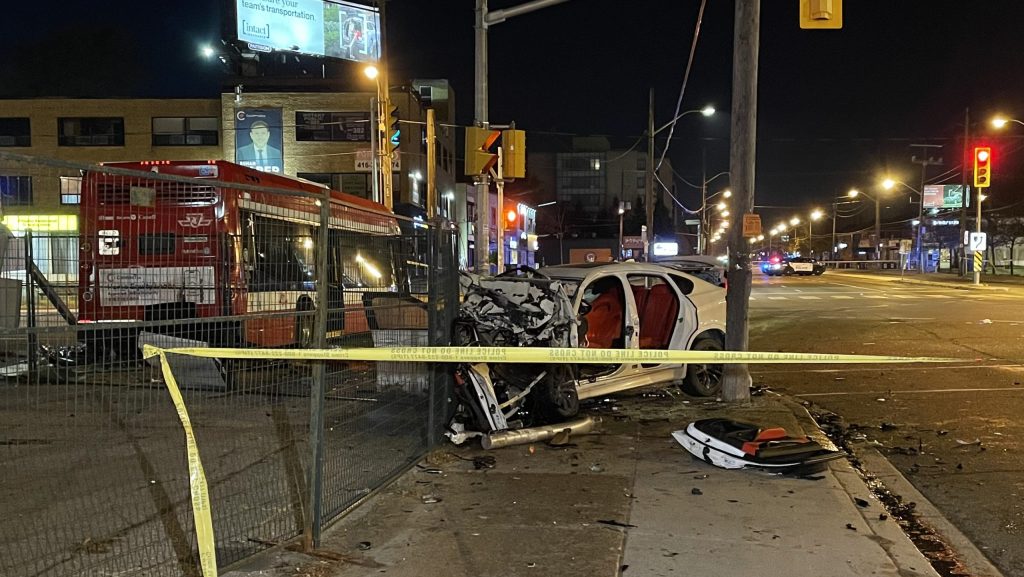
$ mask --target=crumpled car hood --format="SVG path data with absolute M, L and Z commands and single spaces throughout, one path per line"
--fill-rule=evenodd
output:
M 465 274 L 460 278 L 464 296 L 458 315 L 459 320 L 465 322 L 472 321 L 484 345 L 551 347 L 578 347 L 578 322 L 571 302 L 560 281 L 539 278 L 513 277 L 496 278 Z

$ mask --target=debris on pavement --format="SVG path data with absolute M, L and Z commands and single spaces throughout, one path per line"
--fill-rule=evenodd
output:
M 703 495 L 702 489 L 694 487 L 696 488 L 691 489 L 691 494 L 694 495 Z
M 728 469 L 739 469 L 747 467 L 756 467 L 779 471 L 808 471 L 829 461 L 844 456 L 843 452 L 826 449 L 806 436 L 791 436 L 783 428 L 762 428 L 757 425 L 723 418 L 712 418 L 692 422 L 683 430 L 672 432 L 672 436 L 691 454 L 717 467 Z
M 492 432 L 481 437 L 481 446 L 486 450 L 496 449 L 509 446 L 545 441 L 563 433 L 567 437 L 572 434 L 584 434 L 594 430 L 596 420 L 588 416 L 576 420 L 550 425 L 514 430 L 505 430 Z
M 961 446 L 973 446 L 975 445 L 980 446 L 982 442 L 979 438 L 976 438 L 972 441 L 967 441 L 960 439 L 956 439 L 956 443 Z
M 431 504 L 438 503 L 442 501 L 441 497 L 433 495 L 425 495 L 421 497 L 421 501 L 425 504 Z
M 861 498 L 855 497 L 854 500 L 857 505 L 862 508 L 866 508 L 870 506 L 870 503 L 866 500 Z
M 599 524 L 612 526 L 624 528 L 636 528 L 636 525 L 626 523 L 615 520 L 597 520 L 596 522 Z

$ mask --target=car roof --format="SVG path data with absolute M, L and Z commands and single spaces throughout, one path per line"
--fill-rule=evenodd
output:
M 579 263 L 547 266 L 537 269 L 539 273 L 555 279 L 582 281 L 592 274 L 605 273 L 615 274 L 648 273 L 662 274 L 669 273 L 683 276 L 695 283 L 702 283 L 712 287 L 716 286 L 705 280 L 682 271 L 656 263 L 617 262 L 609 263 Z

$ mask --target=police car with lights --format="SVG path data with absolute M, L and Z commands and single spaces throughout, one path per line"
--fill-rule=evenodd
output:
M 770 276 L 787 276 L 795 274 L 806 276 L 813 275 L 817 276 L 823 274 L 826 268 L 824 264 L 814 258 L 808 257 L 793 257 L 781 258 L 776 255 L 761 263 L 761 271 Z

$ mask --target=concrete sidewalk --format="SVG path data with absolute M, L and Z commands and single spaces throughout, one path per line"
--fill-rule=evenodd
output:
M 483 452 L 475 441 L 464 447 L 445 446 L 325 532 L 321 550 L 313 557 L 285 551 L 269 551 L 227 574 L 232 577 L 283 576 L 351 577 L 375 575 L 459 577 L 687 575 L 716 576 L 933 576 L 937 574 L 845 459 L 832 462 L 827 470 L 809 479 L 779 476 L 756 470 L 724 471 L 691 457 L 669 434 L 696 419 L 721 416 L 821 435 L 801 406 L 779 395 L 757 397 L 748 405 L 736 406 L 667 395 L 638 395 L 587 406 L 588 413 L 602 417 L 597 433 L 572 438 L 568 446 L 554 447 L 541 443 Z M 995 574 L 976 570 L 973 575 Z

